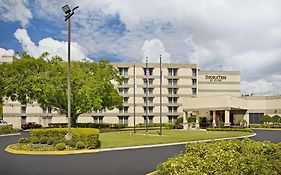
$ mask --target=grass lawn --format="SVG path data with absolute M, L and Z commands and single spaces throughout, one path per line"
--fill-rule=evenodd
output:
M 127 147 L 130 146 L 148 145 L 155 144 L 172 143 L 199 140 L 213 139 L 231 137 L 243 136 L 247 135 L 251 135 L 253 133 L 243 132 L 233 132 L 227 131 L 229 132 L 219 131 L 198 131 L 176 130 L 163 130 L 163 135 L 159 137 L 159 131 L 151 130 L 146 136 L 144 131 L 139 131 L 135 134 L 131 131 L 116 132 L 106 133 L 101 133 L 99 139 L 101 142 L 101 148 Z

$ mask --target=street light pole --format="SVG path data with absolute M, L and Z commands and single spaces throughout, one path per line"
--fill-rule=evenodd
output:
M 71 129 L 70 130 L 71 126 L 71 94 L 70 73 L 70 59 L 71 39 L 71 21 L 70 19 L 74 12 L 79 6 L 77 6 L 71 10 L 70 9 L 68 5 L 66 5 L 62 7 L 62 8 L 66 15 L 65 17 L 65 21 L 68 21 L 68 115 L 67 113 L 68 120 L 68 132 L 65 136 L 66 140 L 70 140 L 72 138 Z

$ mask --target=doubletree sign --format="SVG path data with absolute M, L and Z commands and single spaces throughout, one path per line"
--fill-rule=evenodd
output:
M 226 76 L 224 75 L 205 75 L 205 79 L 207 80 L 214 81 L 219 81 L 226 80 Z

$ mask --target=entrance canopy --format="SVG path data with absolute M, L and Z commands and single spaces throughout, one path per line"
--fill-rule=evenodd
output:
M 192 111 L 211 110 L 247 110 L 248 106 L 247 100 L 242 98 L 230 96 L 228 95 L 225 95 L 221 96 L 211 96 L 192 98 L 185 98 L 183 101 L 183 111 L 187 112 L 188 111 Z

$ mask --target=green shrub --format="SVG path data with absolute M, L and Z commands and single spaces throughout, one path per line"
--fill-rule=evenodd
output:
M 245 132 L 249 132 L 253 133 L 253 131 L 251 129 L 247 128 L 207 128 L 207 131 L 236 131 Z
M 64 143 L 59 143 L 55 145 L 55 148 L 60 151 L 67 149 L 66 148 L 66 144 Z
M 227 174 L 231 175 L 242 174 L 248 175 L 269 174 L 281 174 L 281 143 L 275 144 L 268 142 L 256 142 L 249 139 L 245 139 L 242 141 L 237 140 L 227 141 L 219 141 L 208 143 L 194 143 L 186 145 L 186 152 L 168 160 L 157 167 L 157 175 L 173 175 L 175 174 L 180 175 L 192 175 L 196 174 L 200 175 L 207 174 Z
M 261 116 L 261 122 L 263 123 L 267 123 L 272 122 L 272 117 L 271 117 L 267 115 L 263 115 L 265 116 Z
M 48 145 L 53 145 L 53 144 L 55 140 L 53 138 L 49 138 L 47 142 Z
M 78 141 L 76 144 L 76 148 L 79 149 L 84 149 L 85 147 L 85 143 L 81 141 Z
M 177 124 L 175 125 L 179 124 L 183 123 L 183 117 L 177 117 L 175 124 Z
M 67 140 L 66 143 L 67 145 L 74 148 L 75 146 L 76 148 L 76 143 L 72 138 L 71 140 Z
M 9 134 L 17 132 L 17 131 L 13 129 L 11 125 L 6 125 L 4 126 L 0 126 L 0 135 L 5 134 Z
M 40 138 L 40 143 L 43 144 L 47 144 L 47 143 L 49 139 L 49 138 L 45 136 Z
M 18 143 L 23 144 L 29 143 L 30 141 L 30 139 L 28 138 L 20 138 L 18 141 Z
M 272 122 L 275 124 L 276 123 L 281 123 L 281 117 L 278 115 L 274 115 L 272 118 Z
M 83 141 L 88 149 L 92 149 L 97 148 L 98 145 L 99 131 L 98 129 L 90 128 L 71 128 L 71 133 L 72 131 L 73 138 L 72 138 L 75 143 L 79 141 Z M 46 129 L 34 129 L 30 130 L 31 139 L 32 138 L 36 138 L 38 139 L 42 137 L 46 137 L 51 138 L 55 140 L 53 144 L 56 145 L 58 141 L 61 142 L 66 142 L 65 138 L 65 134 L 68 132 L 67 128 L 50 128 Z
M 281 128 L 281 124 L 250 124 L 249 127 L 252 128 Z
M 175 125 L 174 123 L 163 123 L 163 127 L 170 129 L 174 129 Z
M 40 140 L 37 138 L 31 138 L 31 143 L 36 144 L 40 143 Z
M 58 144 L 59 143 L 61 143 L 61 140 L 54 140 L 53 143 L 54 146 Z

